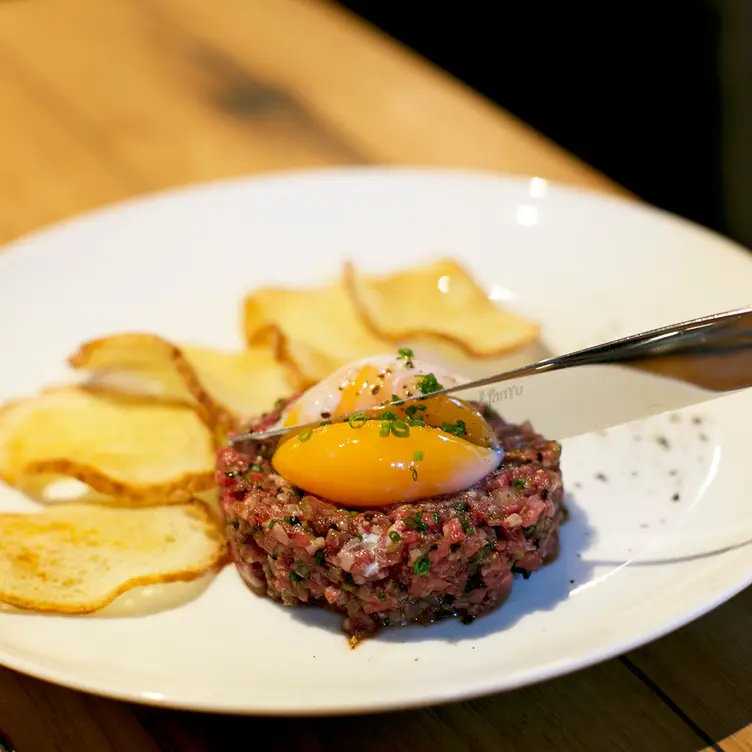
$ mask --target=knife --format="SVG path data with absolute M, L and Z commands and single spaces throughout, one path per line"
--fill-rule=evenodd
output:
M 328 422 L 344 422 L 357 415 L 378 419 L 380 413 L 406 403 L 421 403 L 439 396 L 474 391 L 476 401 L 494 403 L 500 393 L 504 401 L 523 394 L 528 378 L 590 366 L 616 366 L 651 377 L 642 383 L 625 381 L 622 374 L 612 377 L 612 394 L 598 401 L 604 379 L 600 369 L 590 372 L 588 384 L 579 383 L 575 395 L 588 397 L 590 404 L 569 406 L 570 417 L 561 425 L 543 432 L 561 438 L 604 428 L 702 402 L 752 387 L 752 307 L 745 307 L 661 327 L 537 362 L 497 374 L 469 381 L 423 395 L 396 400 L 385 405 L 332 417 Z M 240 433 L 229 438 L 231 444 L 270 439 L 321 425 L 321 420 L 263 431 Z M 541 402 L 549 410 L 572 393 L 573 380 L 569 379 L 570 387 L 562 388 L 562 381 L 552 393 L 548 382 L 549 398 Z M 482 389 L 510 381 L 516 384 L 514 390 L 506 389 L 502 392 Z

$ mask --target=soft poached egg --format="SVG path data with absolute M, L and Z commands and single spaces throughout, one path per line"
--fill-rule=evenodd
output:
M 364 416 L 345 422 L 327 424 L 286 436 L 280 442 L 272 459 L 273 469 L 294 485 L 306 491 L 343 506 L 374 507 L 458 492 L 472 485 L 498 467 L 502 455 L 485 420 L 469 403 L 447 395 L 389 409 L 388 404 L 396 398 L 418 397 L 461 382 L 457 377 L 438 367 L 415 360 L 409 350 L 401 350 L 399 356 L 385 355 L 363 359 L 344 366 L 302 394 L 280 419 L 280 426 L 326 421 L 337 416 L 384 405 L 387 411 L 377 419 L 366 420 Z

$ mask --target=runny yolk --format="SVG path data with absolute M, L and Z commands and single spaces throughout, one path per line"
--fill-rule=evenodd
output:
M 385 399 L 381 394 L 383 380 L 379 375 L 379 371 L 373 364 L 362 367 L 355 377 L 340 388 L 332 390 L 335 394 L 339 393 L 339 398 L 336 404 L 329 412 L 330 417 L 349 414 L 359 410 L 377 406 Z M 289 411 L 284 418 L 282 426 L 291 426 L 316 420 L 321 414 L 309 415 L 310 409 L 306 410 L 305 399 L 301 399 Z
M 381 421 L 372 420 L 359 427 L 344 423 L 335 423 L 315 428 L 308 434 L 297 435 L 281 442 L 272 459 L 274 469 L 292 484 L 308 492 L 343 506 L 373 507 L 415 500 L 464 490 L 494 470 L 501 462 L 501 451 L 481 446 L 433 427 L 412 426 L 408 436 L 381 435 Z
M 354 412 L 359 409 L 363 409 L 367 406 L 376 406 L 386 398 L 377 392 L 377 396 L 372 394 L 372 390 L 380 384 L 379 371 L 372 365 L 366 365 L 359 372 L 353 380 L 342 391 L 340 400 L 332 415 L 344 415 Z

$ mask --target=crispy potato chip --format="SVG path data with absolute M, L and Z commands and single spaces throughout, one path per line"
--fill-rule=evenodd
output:
M 376 336 L 395 342 L 431 337 L 450 342 L 472 357 L 504 354 L 536 340 L 540 330 L 539 325 L 514 314 L 495 304 L 462 266 L 453 260 L 443 259 L 432 263 L 383 276 L 358 275 L 352 263 L 344 265 L 344 284 L 362 320 Z
M 0 409 L 0 479 L 23 489 L 25 475 L 69 476 L 78 479 L 100 493 L 143 505 L 186 502 L 196 492 L 208 490 L 214 485 L 214 443 L 212 435 L 191 406 L 125 395 L 105 394 L 79 387 L 50 388 L 37 396 L 12 402 Z
M 362 321 L 343 285 L 336 284 L 314 289 L 263 288 L 250 294 L 244 302 L 244 325 L 246 340 L 250 346 L 265 344 L 275 347 L 279 358 L 295 364 L 306 386 L 319 381 L 341 366 L 353 360 L 393 350 L 393 344 L 375 335 Z
M 256 346 L 242 352 L 233 353 L 195 347 L 178 347 L 156 335 L 135 333 L 114 335 L 84 343 L 68 360 L 72 367 L 86 370 L 99 377 L 99 383 L 128 391 L 156 394 L 172 399 L 185 400 L 195 404 L 203 420 L 212 430 L 221 434 L 241 419 L 258 415 L 271 408 L 277 399 L 294 393 L 302 386 L 291 368 L 278 361 L 273 346 Z M 116 378 L 123 374 L 129 377 L 128 381 Z
M 127 590 L 151 584 L 194 580 L 228 560 L 226 542 L 201 502 L 137 509 L 89 504 L 64 504 L 39 513 L 0 515 L 0 601 L 21 608 L 54 613 L 88 613 L 101 609 Z

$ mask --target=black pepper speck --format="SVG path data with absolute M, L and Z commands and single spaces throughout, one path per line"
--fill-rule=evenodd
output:
M 594 477 L 598 480 L 603 482 L 607 482 L 608 480 L 607 476 L 604 473 L 600 472 L 596 473 Z
M 669 449 L 671 447 L 667 438 L 663 436 L 657 436 L 655 439 L 658 444 L 665 449 Z
M 678 502 L 680 499 L 680 494 L 678 493 L 674 493 L 672 497 L 672 501 L 674 502 Z

